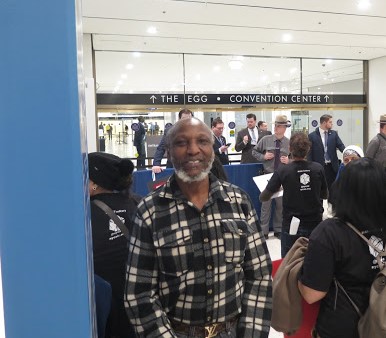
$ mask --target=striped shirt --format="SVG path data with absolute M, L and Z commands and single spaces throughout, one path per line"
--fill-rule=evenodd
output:
M 232 184 L 218 180 L 210 173 L 210 183 L 209 198 L 202 210 L 198 210 L 181 192 L 173 175 L 166 184 L 143 199 L 139 205 L 129 246 L 125 305 L 130 319 L 140 337 L 175 337 L 169 319 L 193 326 L 203 326 L 218 322 L 223 322 L 239 317 L 236 337 L 268 337 L 270 323 L 272 302 L 271 273 L 271 261 L 256 213 L 247 194 Z

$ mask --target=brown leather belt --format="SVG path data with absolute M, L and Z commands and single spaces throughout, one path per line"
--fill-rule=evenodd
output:
M 206 326 L 192 326 L 179 322 L 170 319 L 171 325 L 175 332 L 189 336 L 190 335 L 197 337 L 201 337 L 210 338 L 215 337 L 219 334 L 227 330 L 228 328 L 233 327 L 237 324 L 238 318 L 236 317 L 227 322 L 214 323 Z

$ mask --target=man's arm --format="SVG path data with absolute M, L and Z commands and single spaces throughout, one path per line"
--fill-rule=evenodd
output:
M 154 243 L 150 226 L 137 214 L 132 228 L 129 246 L 129 252 L 127 264 L 125 299 L 125 307 L 130 321 L 140 337 L 176 337 L 165 312 L 159 300 L 158 283 L 158 273 Z
M 341 140 L 337 132 L 336 133 L 336 146 L 340 151 L 342 154 L 345 148 L 345 146 Z
M 367 147 L 365 154 L 366 157 L 372 158 L 374 159 L 377 152 L 380 146 L 378 137 L 377 137 L 370 141 L 370 142 Z
M 252 208 L 250 199 L 247 196 L 249 212 L 247 221 L 251 228 L 256 230 L 247 236 L 246 241 L 247 239 L 244 261 L 242 265 L 244 272 L 244 278 L 245 282 L 242 303 L 242 309 L 237 330 L 237 338 L 267 338 L 269 333 L 272 308 L 272 284 L 271 277 L 272 265 L 267 246 L 265 242 L 255 210 Z
M 247 143 L 244 143 L 243 137 L 244 138 L 241 134 L 243 132 L 239 131 L 241 132 L 238 132 L 236 140 L 235 149 L 237 152 L 241 151 L 246 147 Z
M 265 159 L 264 155 L 265 147 L 265 140 L 262 138 L 252 150 L 252 156 L 254 156 L 259 162 L 263 162 Z
M 272 176 L 263 192 L 262 191 L 259 197 L 259 200 L 262 202 L 268 201 L 272 196 L 275 193 L 280 190 L 281 184 L 280 176 L 279 175 L 277 171 L 272 175 Z
M 161 165 L 162 160 L 166 150 L 165 145 L 165 136 L 167 135 L 163 135 L 163 136 L 160 141 L 160 142 L 157 147 L 153 158 L 153 166 L 152 170 L 154 171 L 153 169 L 155 166 L 160 167 Z M 158 171 L 159 172 L 162 170 Z

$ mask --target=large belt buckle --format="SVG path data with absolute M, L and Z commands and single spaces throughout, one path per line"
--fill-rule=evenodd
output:
M 216 337 L 217 333 L 216 334 L 216 329 L 218 325 L 219 324 L 215 323 L 214 324 L 207 326 L 205 326 L 205 334 L 206 332 L 205 338 L 211 338 Z

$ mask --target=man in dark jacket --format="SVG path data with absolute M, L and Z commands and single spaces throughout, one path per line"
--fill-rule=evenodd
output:
M 311 148 L 308 156 L 308 160 L 320 163 L 324 167 L 328 188 L 330 189 L 331 185 L 335 180 L 338 171 L 339 165 L 336 149 L 343 153 L 345 146 L 336 131 L 332 130 L 333 121 L 331 115 L 325 114 L 320 117 L 320 126 L 313 132 L 309 134 L 309 139 L 311 142 Z
M 141 170 L 145 169 L 145 160 L 146 156 L 145 145 L 145 136 L 146 132 L 143 123 L 144 125 L 144 117 L 139 115 L 138 119 L 139 123 L 138 124 L 138 128 L 135 132 L 134 137 L 134 146 L 136 147 L 138 156 L 137 159 L 137 170 Z
M 258 138 L 258 130 L 256 127 L 256 114 L 248 114 L 246 117 L 247 124 L 247 128 L 240 130 L 237 135 L 235 147 L 236 152 L 242 151 L 241 159 L 240 163 L 258 163 L 257 159 L 252 155 L 252 151 L 253 147 L 257 144 Z

